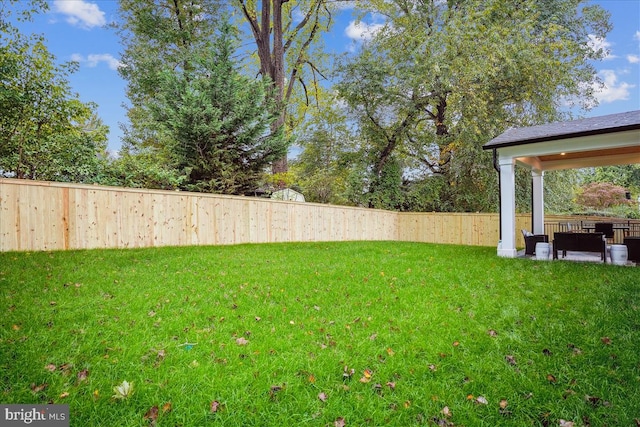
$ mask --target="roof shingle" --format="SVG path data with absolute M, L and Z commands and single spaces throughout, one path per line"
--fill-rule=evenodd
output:
M 483 149 L 493 149 L 508 146 L 521 145 L 531 143 L 573 138 L 584 136 L 618 132 L 631 130 L 640 129 L 640 110 L 563 122 L 559 122 L 522 128 L 513 128 L 506 131 L 483 146 Z

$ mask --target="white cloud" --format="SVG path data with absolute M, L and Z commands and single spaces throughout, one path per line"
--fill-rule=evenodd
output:
M 639 30 L 637 31 L 636 32 L 634 36 L 634 39 L 640 41 L 640 30 Z
M 88 29 L 94 27 L 106 25 L 105 13 L 99 9 L 98 5 L 94 3 L 89 3 L 82 0 L 55 0 L 53 3 L 55 11 L 67 16 L 66 21 L 72 25 Z
M 604 85 L 595 87 L 595 96 L 599 102 L 608 103 L 628 99 L 630 94 L 629 90 L 636 86 L 625 82 L 618 82 L 618 77 L 614 70 L 605 69 L 600 71 L 598 74 Z
M 611 54 L 611 43 L 606 40 L 605 38 L 601 38 L 591 34 L 588 35 L 589 39 L 588 46 L 595 52 L 603 51 L 603 59 L 608 60 L 616 58 L 615 56 Z
M 363 41 L 370 40 L 377 32 L 381 30 L 384 26 L 383 24 L 369 24 L 361 22 L 351 21 L 345 30 L 345 34 L 351 39 L 359 41 Z
M 640 63 L 640 56 L 631 54 L 630 54 L 626 56 L 626 57 L 629 63 L 634 64 Z
M 92 68 L 97 66 L 99 63 L 103 62 L 107 64 L 110 69 L 115 70 L 122 66 L 121 62 L 110 54 L 89 54 L 86 58 L 79 54 L 71 54 L 71 60 L 76 62 L 83 63 Z
M 334 7 L 337 9 L 342 10 L 354 9 L 356 5 L 356 1 L 341 1 L 334 3 Z

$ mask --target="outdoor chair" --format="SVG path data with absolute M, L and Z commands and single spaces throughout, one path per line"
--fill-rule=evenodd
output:
M 628 251 L 628 260 L 633 261 L 640 264 L 640 236 L 629 236 L 624 238 L 624 243 L 627 247 Z
M 536 235 L 526 230 L 520 230 L 522 231 L 525 243 L 525 255 L 535 255 L 535 249 L 536 243 L 540 242 L 549 243 L 548 235 L 540 234 Z
M 614 235 L 613 223 L 598 222 L 594 224 L 595 228 L 595 232 L 603 233 L 608 243 L 610 239 L 612 244 L 613 241 Z

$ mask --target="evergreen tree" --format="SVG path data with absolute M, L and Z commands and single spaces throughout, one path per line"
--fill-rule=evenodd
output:
M 280 112 L 269 94 L 271 87 L 268 81 L 256 80 L 242 75 L 231 59 L 237 48 L 230 24 L 221 24 L 220 33 L 212 45 L 210 54 L 186 59 L 183 68 L 177 69 L 166 68 L 159 74 L 159 85 L 150 111 L 162 137 L 171 143 L 165 148 L 171 163 L 186 176 L 182 187 L 190 191 L 217 192 L 238 194 L 255 189 L 266 167 L 286 153 L 287 145 L 281 133 L 273 134 L 269 131 L 270 125 Z

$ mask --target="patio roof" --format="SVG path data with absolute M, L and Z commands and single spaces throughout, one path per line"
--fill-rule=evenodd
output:
M 484 150 L 493 149 L 499 150 L 501 154 L 515 158 L 517 162 L 539 170 L 563 169 L 640 163 L 640 110 L 563 122 L 520 128 L 509 129 L 483 146 Z
M 498 255 L 508 257 L 516 257 L 515 240 L 515 164 L 521 164 L 531 169 L 532 179 L 532 227 L 534 234 L 544 234 L 543 176 L 545 171 L 552 170 L 630 164 L 640 164 L 640 110 L 597 117 L 508 130 L 482 146 L 486 150 L 493 150 L 495 164 L 499 171 L 500 189 L 500 231 L 501 241 L 498 246 Z

